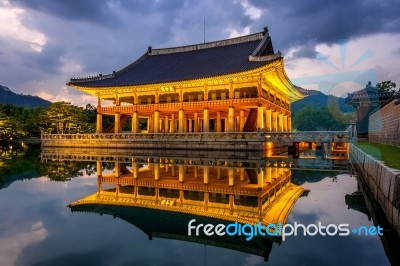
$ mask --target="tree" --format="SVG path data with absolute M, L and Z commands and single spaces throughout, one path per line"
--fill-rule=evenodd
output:
M 5 143 L 12 139 L 18 139 L 35 136 L 40 136 L 41 132 L 48 133 L 90 133 L 95 131 L 96 125 L 96 108 L 88 104 L 85 109 L 66 102 L 57 102 L 51 104 L 49 107 L 25 108 L 12 105 L 0 105 L 0 142 Z
M 327 107 L 315 108 L 311 105 L 307 105 L 294 114 L 293 121 L 293 128 L 302 131 L 318 131 L 345 130 L 351 114 L 343 113 L 339 110 L 338 106 L 334 104 L 331 104 Z
M 312 105 L 307 105 L 304 107 L 296 113 L 293 119 L 293 127 L 296 129 L 303 131 L 315 130 L 317 126 L 316 115 L 316 111 Z
M 376 86 L 379 90 L 384 91 L 393 91 L 395 89 L 396 85 L 397 84 L 393 82 L 389 80 L 390 81 L 384 81 L 376 84 Z
M 3 144 L 11 140 L 26 137 L 27 133 L 24 129 L 24 125 L 21 116 L 21 111 L 23 108 L 10 105 L 2 106 L 0 104 L 0 140 Z
M 92 106 L 86 106 L 85 110 L 80 107 L 72 105 L 67 102 L 54 102 L 40 114 L 40 120 L 44 122 L 41 125 L 42 130 L 47 133 L 67 134 L 74 133 L 93 132 L 95 128 L 94 119 L 95 121 L 95 115 L 93 115 L 93 110 Z
M 3 142 L 8 140 L 11 136 L 12 130 L 12 126 L 10 120 L 0 108 L 0 141 Z

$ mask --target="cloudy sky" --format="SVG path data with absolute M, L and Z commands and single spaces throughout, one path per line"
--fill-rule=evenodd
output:
M 145 52 L 148 46 L 159 48 L 192 44 L 203 42 L 203 31 L 204 19 L 206 26 L 206 41 L 213 41 L 262 31 L 264 26 L 268 26 L 275 50 L 280 50 L 285 58 L 286 71 L 293 83 L 309 89 L 318 89 L 326 93 L 341 95 L 361 88 L 370 80 L 374 83 L 385 80 L 392 80 L 400 86 L 400 0 L 232 0 L 98 0 L 0 0 L 0 84 L 8 87 L 15 92 L 36 95 L 52 101 L 66 100 L 78 105 L 97 102 L 92 98 L 64 85 L 70 78 L 108 73 L 123 68 Z

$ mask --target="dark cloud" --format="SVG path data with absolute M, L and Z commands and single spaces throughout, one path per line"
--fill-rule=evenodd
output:
M 169 12 L 184 8 L 187 1 L 183 0 L 166 1 L 148 0 L 141 0 L 129 1 L 119 0 L 117 3 L 123 8 L 138 13 L 142 13 L 144 12 L 148 14 L 159 12 Z
M 264 23 L 266 22 L 274 34 L 274 40 L 281 49 L 288 49 L 294 46 L 302 46 L 306 44 L 311 40 L 317 43 L 324 43 L 328 44 L 336 43 L 341 39 L 350 39 L 371 34 L 387 32 L 387 33 L 400 32 L 400 20 L 398 16 L 400 12 L 400 2 L 396 0 L 382 1 L 384 0 L 359 0 L 349 1 L 345 0 L 325 1 L 314 0 L 296 1 L 289 0 L 275 1 L 250 0 L 250 3 L 259 8 L 263 9 L 269 16 L 265 17 Z
M 65 48 L 61 46 L 49 44 L 44 47 L 41 53 L 31 52 L 27 52 L 23 53 L 21 58 L 29 58 L 29 60 L 26 60 L 26 66 L 37 69 L 49 74 L 56 74 L 60 73 L 61 62 L 60 59 L 65 52 Z
M 291 57 L 296 58 L 302 57 L 309 58 L 314 58 L 317 56 L 316 45 L 314 42 L 309 42 L 307 43 L 302 45 L 298 47 L 298 51 L 294 52 L 293 56 Z
M 42 12 L 69 20 L 79 20 L 86 21 L 105 26 L 118 26 L 121 22 L 118 15 L 112 8 L 112 2 L 107 1 L 89 0 L 59 0 L 55 1 L 51 0 L 14 0 L 13 3 L 19 6 Z
M 206 23 L 206 41 L 213 41 L 227 38 L 232 30 L 241 31 L 248 26 L 252 33 L 263 31 L 263 27 L 268 26 L 275 50 L 280 50 L 284 54 L 296 46 L 297 51 L 293 54 L 292 59 L 301 57 L 316 58 L 316 45 L 323 43 L 331 45 L 342 39 L 350 39 L 371 34 L 400 32 L 399 0 L 358 0 L 350 1 L 340 0 L 334 1 L 306 0 L 302 1 L 286 0 L 275 1 L 249 0 L 249 3 L 263 11 L 261 17 L 256 20 L 247 14 L 242 0 L 199 1 L 195 0 L 65 0 L 11 0 L 12 5 L 22 7 L 25 11 L 21 16 L 21 23 L 28 29 L 43 33 L 47 40 L 41 52 L 32 51 L 27 41 L 12 40 L 0 36 L 0 64 L 8 66 L 0 70 L 0 81 L 11 88 L 26 84 L 60 79 L 60 87 L 64 85 L 70 76 L 83 76 L 101 73 L 110 73 L 114 70 L 119 70 L 135 60 L 146 51 L 148 46 L 159 48 L 186 45 L 204 42 L 204 19 Z

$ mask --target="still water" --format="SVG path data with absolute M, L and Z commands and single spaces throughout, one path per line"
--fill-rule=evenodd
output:
M 79 161 L 71 156 L 62 160 L 41 155 L 38 149 L 20 150 L 2 150 L 0 165 L 0 265 L 389 265 L 399 263 L 399 242 L 374 204 L 368 197 L 356 176 L 346 164 L 334 165 L 316 171 L 318 164 L 310 166 L 304 160 L 303 167 L 286 161 L 284 170 L 273 169 L 280 167 L 278 160 L 257 165 L 247 154 L 242 161 L 232 156 L 219 169 L 216 165 L 224 154 L 219 154 L 216 161 L 212 155 L 205 160 L 212 166 L 206 173 L 210 181 L 206 193 L 201 186 L 198 193 L 186 192 L 182 197 L 189 207 L 193 214 L 175 212 L 164 209 L 133 207 L 128 204 L 91 204 L 87 202 L 74 208 L 69 205 L 92 195 L 104 195 L 103 203 L 109 198 L 114 202 L 117 196 L 120 203 L 126 194 L 126 201 L 133 197 L 134 185 L 116 188 L 115 184 L 101 184 L 97 174 L 98 163 L 88 158 Z M 279 213 L 286 218 L 286 223 L 319 224 L 349 224 L 350 228 L 379 225 L 384 228 L 383 237 L 351 234 L 347 236 L 288 236 L 284 239 L 259 237 L 248 242 L 244 236 L 212 238 L 205 236 L 187 238 L 187 223 L 195 217 L 198 223 L 227 223 L 239 219 L 251 221 L 260 218 L 252 209 L 263 208 L 263 215 L 279 207 L 292 189 L 301 190 L 301 195 L 296 196 L 292 206 L 285 207 L 288 213 Z M 224 180 L 240 188 L 237 193 L 265 190 L 264 179 L 266 183 L 285 182 L 283 186 L 259 198 L 248 196 L 223 197 Z M 174 195 L 174 188 L 162 192 L 151 188 L 136 190 L 143 203 L 156 194 L 164 205 L 170 201 L 160 199 L 174 198 L 179 199 L 172 208 L 178 208 L 180 194 Z M 184 162 L 191 165 L 180 164 L 185 170 L 185 182 L 191 184 L 190 174 L 195 162 L 205 162 L 199 157 L 193 158 L 186 154 L 186 159 L 175 163 Z M 101 167 L 103 176 L 115 174 L 115 164 L 105 157 Z M 205 194 L 210 195 L 208 212 L 199 211 L 199 215 L 192 215 L 203 207 Z M 142 155 L 137 163 L 145 169 L 151 160 Z M 233 220 L 214 219 L 210 213 L 219 213 L 219 218 L 234 216 Z M 125 170 L 133 171 L 133 163 L 127 162 Z M 251 177 L 252 171 L 257 174 L 254 181 Z M 156 171 L 167 172 L 165 166 Z M 220 189 L 222 193 L 214 193 L 212 189 Z M 229 167 L 228 161 L 232 162 L 234 169 Z M 206 174 L 198 170 L 201 177 Z M 242 175 L 240 168 L 246 168 Z M 236 211 L 239 205 L 242 212 Z M 179 173 L 177 165 L 176 180 Z

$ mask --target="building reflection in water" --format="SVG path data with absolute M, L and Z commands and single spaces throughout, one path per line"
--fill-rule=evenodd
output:
M 54 159 L 71 160 L 96 161 L 98 185 L 97 191 L 74 202 L 69 205 L 72 211 L 109 214 L 127 221 L 148 234 L 149 238 L 158 237 L 183 240 L 228 248 L 262 256 L 267 260 L 272 246 L 272 241 L 281 242 L 280 238 L 269 238 L 259 235 L 248 242 L 245 237 L 215 236 L 188 236 L 188 222 L 192 219 L 196 219 L 196 223 L 228 224 L 232 222 L 255 224 L 259 222 L 264 225 L 284 223 L 296 201 L 306 190 L 291 182 L 291 169 L 294 165 L 290 161 L 290 156 L 274 156 L 268 159 L 263 154 L 242 152 L 209 152 L 193 154 L 180 151 L 145 151 L 107 150 L 51 149 L 42 151 L 42 160 Z M 103 172 L 105 166 L 109 167 L 111 162 L 114 166 L 113 173 Z

